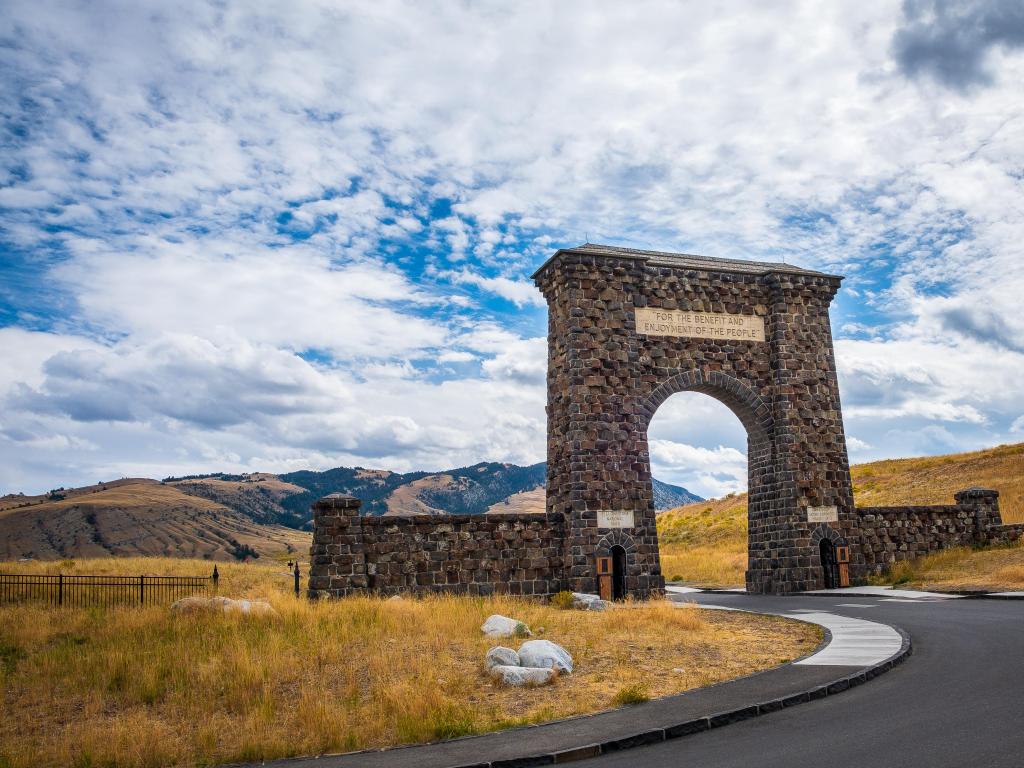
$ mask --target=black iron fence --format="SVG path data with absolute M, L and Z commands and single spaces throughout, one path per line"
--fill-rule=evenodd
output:
M 184 597 L 201 593 L 216 592 L 219 580 L 216 565 L 210 577 L 176 576 L 108 576 L 60 574 L 54 575 L 0 574 L 0 603 L 41 602 L 56 606 L 88 607 L 97 606 L 164 604 Z

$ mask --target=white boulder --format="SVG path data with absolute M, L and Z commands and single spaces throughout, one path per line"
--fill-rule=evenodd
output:
M 527 667 L 506 665 L 496 665 L 489 669 L 491 677 L 499 680 L 506 685 L 515 686 L 538 686 L 550 682 L 554 676 L 554 670 L 550 668 Z
M 532 633 L 525 624 L 514 619 L 496 614 L 488 617 L 481 627 L 481 631 L 488 637 L 532 636 Z
M 221 596 L 211 597 L 190 596 L 179 600 L 171 605 L 171 610 L 176 613 L 219 612 L 227 614 L 236 613 L 247 615 L 277 616 L 278 612 L 267 602 L 263 601 L 237 600 Z
M 495 646 L 488 650 L 485 657 L 485 666 L 489 672 L 494 666 L 507 666 L 516 667 L 520 666 L 520 659 L 518 653 L 513 649 L 502 646 Z
M 525 667 L 539 667 L 557 670 L 560 673 L 568 674 L 573 672 L 573 661 L 571 656 L 564 648 L 548 640 L 532 640 L 523 643 L 519 650 L 520 663 Z
M 608 603 L 597 595 L 573 592 L 573 607 L 580 610 L 603 611 L 608 607 Z

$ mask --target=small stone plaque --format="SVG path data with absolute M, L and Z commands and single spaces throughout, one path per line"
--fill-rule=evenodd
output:
M 598 528 L 631 528 L 635 527 L 634 511 L 622 511 L 605 510 L 597 512 Z
M 762 342 L 766 341 L 764 321 L 761 316 L 723 313 L 698 312 L 636 308 L 636 329 L 638 334 Z
M 807 506 L 807 520 L 811 523 L 819 523 L 838 522 L 838 513 L 837 506 Z

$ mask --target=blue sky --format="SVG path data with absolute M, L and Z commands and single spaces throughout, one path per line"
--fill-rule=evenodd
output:
M 1010 3 L 396 3 L 201 3 L 13 2 L 0 20 L 0 492 L 34 491 L 119 477 L 360 465 L 402 470 L 439 469 L 487 460 L 528 463 L 544 459 L 545 307 L 528 276 L 554 249 L 586 240 L 729 257 L 787 261 L 848 276 L 831 314 L 852 460 L 958 451 L 1024 439 L 1024 165 L 1024 11 Z M 745 484 L 743 429 L 725 408 L 703 395 L 674 395 L 658 414 L 650 432 L 655 474 L 708 496 Z

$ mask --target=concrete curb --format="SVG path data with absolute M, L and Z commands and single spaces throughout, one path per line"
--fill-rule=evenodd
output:
M 892 627 L 902 637 L 902 645 L 899 651 L 884 661 L 855 673 L 842 676 L 824 684 L 780 698 L 752 704 L 726 711 L 714 713 L 661 728 L 639 731 L 632 735 L 604 742 L 589 744 L 558 751 L 490 762 L 479 762 L 455 765 L 451 768 L 526 768 L 567 763 L 633 748 L 675 739 L 727 725 L 840 693 L 867 682 L 903 663 L 912 653 L 912 645 L 909 635 L 899 627 Z

